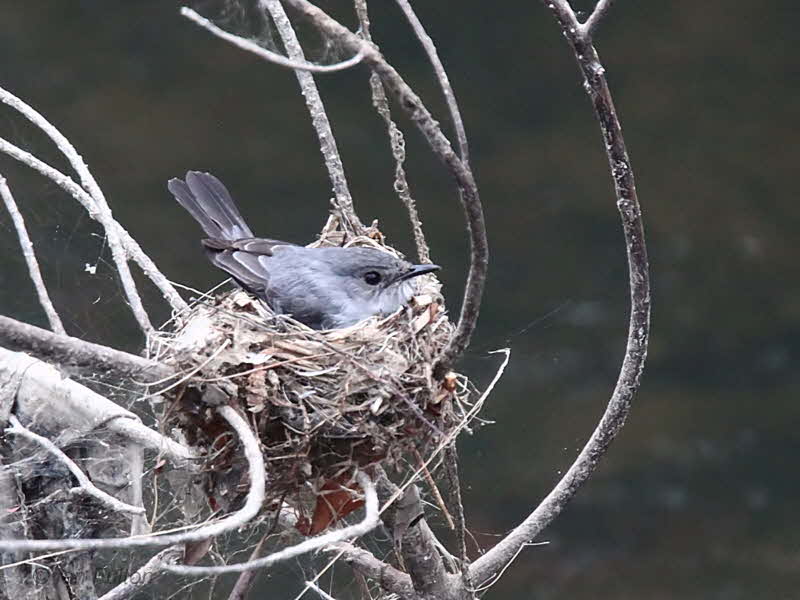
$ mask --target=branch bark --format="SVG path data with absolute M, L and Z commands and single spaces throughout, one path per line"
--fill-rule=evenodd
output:
M 409 575 L 376 558 L 372 553 L 346 542 L 334 543 L 324 549 L 330 552 L 334 552 L 341 556 L 348 565 L 368 579 L 375 582 L 385 591 L 396 594 L 402 598 L 416 598 L 416 593 Z
M 581 27 L 567 0 L 543 0 L 544 4 L 552 10 L 575 55 L 602 132 L 615 189 L 617 205 L 621 218 L 628 259 L 631 309 L 626 350 L 616 385 L 604 414 L 590 438 L 569 470 L 533 512 L 505 538 L 471 565 L 469 573 L 474 587 L 479 587 L 492 578 L 513 558 L 522 546 L 533 539 L 554 520 L 593 472 L 597 464 L 625 423 L 634 395 L 638 390 L 647 352 L 650 322 L 650 298 L 649 271 L 642 218 L 632 169 L 618 118 L 601 63 L 588 30 Z M 607 3 L 601 3 L 600 8 L 607 7 Z
M 144 358 L 105 346 L 84 341 L 78 338 L 62 335 L 0 315 L 0 346 L 10 350 L 27 353 L 43 361 L 55 364 L 69 373 L 107 380 L 133 380 L 144 384 L 166 378 L 174 374 L 172 370 L 164 365 Z

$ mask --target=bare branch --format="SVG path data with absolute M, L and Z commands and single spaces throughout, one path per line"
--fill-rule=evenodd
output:
M 76 464 L 50 440 L 31 431 L 24 427 L 13 414 L 9 420 L 11 427 L 5 428 L 5 433 L 19 436 L 34 442 L 53 455 L 66 466 L 78 482 L 79 486 L 68 493 L 84 493 L 93 497 L 111 509 L 115 511 L 141 515 L 145 512 L 143 508 L 130 505 L 117 499 L 96 487 Z
M 109 221 L 103 213 L 97 209 L 93 198 L 71 178 L 4 139 L 0 138 L 0 151 L 36 170 L 60 186 L 82 204 L 91 218 L 101 223 L 107 231 L 112 227 L 124 242 L 134 258 L 142 267 L 144 272 L 155 282 L 158 278 L 155 274 L 162 278 L 170 288 L 174 289 L 132 238 L 116 221 Z M 117 256 L 115 260 L 117 264 L 119 274 L 129 300 L 131 309 L 143 330 L 151 331 L 153 326 L 149 324 L 149 318 L 145 312 L 134 283 L 125 257 Z M 184 306 L 172 305 L 179 309 L 186 308 L 186 303 L 180 299 Z M 146 323 L 150 329 L 144 329 Z M 117 245 L 117 252 L 121 247 Z
M 14 352 L 0 348 L 0 416 L 12 405 L 18 418 L 26 423 L 35 421 L 42 430 L 59 432 L 63 435 L 77 437 L 84 436 L 101 427 L 163 454 L 177 466 L 183 467 L 194 455 L 189 449 L 145 426 L 137 416 L 89 389 L 67 378 L 52 366 L 22 353 Z
M 312 124 L 316 132 L 324 160 L 331 180 L 337 206 L 344 222 L 343 224 L 356 234 L 362 234 L 364 227 L 355 212 L 351 195 L 347 183 L 343 165 L 326 111 L 312 74 L 304 70 L 294 70 L 311 117 Z M 290 60 L 306 62 L 305 56 L 294 29 L 279 0 L 258 0 L 258 6 L 269 13 L 277 29 Z M 357 48 L 353 54 L 363 57 L 363 53 Z
M 231 406 L 220 406 L 215 409 L 233 428 L 239 436 L 248 465 L 250 485 L 245 502 L 242 508 L 218 521 L 199 526 L 193 531 L 182 533 L 156 533 L 148 535 L 119 538 L 96 538 L 49 540 L 0 540 L 0 552 L 24 552 L 48 550 L 79 549 L 83 550 L 113 548 L 127 548 L 153 546 L 169 546 L 175 544 L 207 540 L 244 526 L 258 515 L 265 498 L 265 468 L 258 441 L 245 420 Z M 164 570 L 172 570 L 168 565 L 163 565 Z
M 159 363 L 105 346 L 84 341 L 78 338 L 53 333 L 41 328 L 0 315 L 0 346 L 29 354 L 44 361 L 58 365 L 68 372 L 85 376 L 89 375 L 101 379 L 131 380 L 147 383 L 175 375 L 171 369 Z
M 437 123 L 418 97 L 392 66 L 388 64 L 376 47 L 352 32 L 306 0 L 286 0 L 299 14 L 312 23 L 332 40 L 354 53 L 363 53 L 365 62 L 379 75 L 386 86 L 420 130 L 433 151 L 446 165 L 455 179 L 461 194 L 460 198 L 465 214 L 470 236 L 471 254 L 470 267 L 458 324 L 454 336 L 438 358 L 435 370 L 438 376 L 442 376 L 467 348 L 478 318 L 488 265 L 488 248 L 483 211 L 476 183 L 470 170 L 458 157 Z
M 599 461 L 623 426 L 630 410 L 632 400 L 638 389 L 646 357 L 650 322 L 650 295 L 648 265 L 641 211 L 637 197 L 633 173 L 618 118 L 605 77 L 605 71 L 591 42 L 579 32 L 579 24 L 568 2 L 564 0 L 542 0 L 552 10 L 573 50 L 584 78 L 584 86 L 589 95 L 602 131 L 615 188 L 618 209 L 621 216 L 628 260 L 631 301 L 631 310 L 626 351 L 616 385 L 605 412 L 589 440 L 571 467 L 555 487 L 532 513 L 504 539 L 472 564 L 470 571 L 471 580 L 476 587 L 490 579 L 509 562 L 523 545 L 536 537 L 559 514 L 585 481 L 590 477 Z
M 401 201 L 406 207 L 411 225 L 417 251 L 419 263 L 431 263 L 430 252 L 422 227 L 415 200 L 411 194 L 404 167 L 406 156 L 405 141 L 403 133 L 392 118 L 385 90 L 379 76 L 373 71 L 369 78 L 373 105 L 386 125 L 392 153 L 395 160 L 395 172 L 394 189 Z M 359 19 L 361 35 L 368 41 L 372 41 L 370 31 L 370 24 L 366 0 L 355 0 L 355 8 Z
M 29 237 L 25 223 L 4 177 L 0 174 L 0 194 L 11 217 L 19 239 L 22 252 L 28 267 L 29 273 L 33 282 L 41 305 L 48 319 L 51 328 L 56 334 L 67 335 L 60 318 L 52 303 L 43 280 L 32 242 Z
M 345 61 L 330 65 L 319 65 L 303 61 L 296 61 L 266 49 L 255 43 L 240 36 L 229 33 L 218 27 L 209 20 L 188 7 L 182 7 L 179 12 L 185 17 L 214 35 L 234 45 L 243 50 L 250 52 L 271 63 L 284 67 L 316 73 L 330 73 L 343 71 L 362 62 L 363 56 L 358 54 Z
M 185 551 L 182 546 L 174 546 L 165 549 L 156 554 L 144 565 L 118 585 L 98 599 L 101 600 L 123 600 L 132 596 L 143 587 L 153 582 L 163 571 L 164 564 L 174 564 L 181 560 Z
M 395 0 L 405 15 L 418 39 L 423 47 L 433 68 L 445 98 L 451 117 L 458 141 L 460 157 L 465 166 L 469 169 L 469 149 L 465 129 L 456 98 L 443 64 L 440 59 L 435 45 L 417 16 L 408 0 Z
M 337 553 L 337 558 L 342 557 L 348 565 L 369 579 L 377 583 L 383 589 L 404 598 L 415 596 L 413 584 L 409 575 L 376 558 L 372 553 L 346 542 L 335 543 L 330 545 L 324 550 Z
M 18 110 L 41 128 L 51 137 L 77 170 L 83 165 L 79 173 L 83 178 L 85 174 L 89 178 L 84 180 L 84 185 L 90 184 L 101 196 L 96 196 L 90 191 L 99 220 L 104 227 L 106 232 L 113 259 L 119 273 L 121 282 L 131 309 L 141 329 L 146 334 L 154 330 L 140 297 L 127 263 L 127 256 L 120 240 L 117 228 L 102 194 L 80 158 L 68 141 L 37 112 L 0 87 L 0 100 Z
M 379 522 L 378 502 L 374 484 L 364 473 L 358 473 L 357 479 L 365 494 L 365 515 L 362 521 L 353 525 L 317 536 L 264 557 L 242 563 L 219 566 L 193 566 L 177 565 L 166 567 L 169 571 L 184 575 L 203 576 L 237 572 L 263 568 L 323 548 L 327 545 L 353 538 L 361 537 L 376 527 Z
M 592 13 L 580 27 L 581 32 L 585 39 L 591 40 L 600 21 L 603 19 L 613 3 L 613 0 L 598 0 L 598 1 Z
M 466 518 L 462 499 L 461 488 L 458 465 L 458 454 L 455 440 L 444 450 L 444 465 L 446 478 L 447 478 L 451 501 L 454 505 L 456 517 L 456 531 L 458 546 L 458 556 L 461 562 L 462 572 L 466 569 L 468 559 L 466 545 Z
M 130 273 L 126 276 L 127 266 L 126 259 L 130 257 L 139 264 L 146 276 L 150 278 L 175 310 L 185 309 L 187 305 L 172 285 L 140 247 L 120 225 L 114 218 L 102 191 L 83 160 L 74 147 L 64 135 L 33 108 L 7 90 L 0 88 L 0 100 L 17 111 L 48 135 L 69 162 L 81 180 L 83 187 L 78 186 L 67 176 L 4 140 L 0 146 L 0 150 L 38 171 L 62 187 L 82 204 L 91 217 L 102 224 L 108 236 L 110 246 L 126 292 L 136 291 L 132 279 L 128 280 Z M 84 193 L 82 198 L 75 194 L 74 186 Z M 67 180 L 75 185 L 69 190 Z M 136 318 L 142 323 L 140 314 Z

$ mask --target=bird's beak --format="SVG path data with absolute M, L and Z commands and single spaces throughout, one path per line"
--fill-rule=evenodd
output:
M 406 272 L 401 275 L 396 281 L 402 281 L 410 279 L 421 275 L 439 270 L 440 266 L 433 264 L 423 264 L 419 265 L 414 265 Z

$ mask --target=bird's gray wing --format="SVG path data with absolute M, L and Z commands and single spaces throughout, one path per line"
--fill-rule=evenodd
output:
M 214 265 L 228 273 L 242 288 L 271 304 L 269 291 L 271 278 L 269 268 L 269 260 L 264 260 L 273 256 L 275 249 L 281 246 L 293 246 L 285 242 L 262 238 L 249 238 L 234 240 L 229 240 L 210 238 L 201 241 L 210 260 Z

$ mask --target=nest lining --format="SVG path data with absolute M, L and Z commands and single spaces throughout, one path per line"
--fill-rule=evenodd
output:
M 177 318 L 173 333 L 162 332 L 151 339 L 150 354 L 193 377 L 173 390 L 164 424 L 179 428 L 188 442 L 205 454 L 206 491 L 212 508 L 225 507 L 247 489 L 246 469 L 234 436 L 208 404 L 228 401 L 247 415 L 261 443 L 267 471 L 269 501 L 287 500 L 306 505 L 335 482 L 347 483 L 356 469 L 384 461 L 397 469 L 412 448 L 422 453 L 455 426 L 467 388 L 466 380 L 451 372 L 440 382 L 432 377 L 432 362 L 449 340 L 454 329 L 444 309 L 438 280 L 432 274 L 418 277 L 418 292 L 408 306 L 385 318 L 374 317 L 348 328 L 317 332 L 285 315 L 277 315 L 261 302 L 238 290 L 193 307 L 190 313 Z M 330 221 L 316 245 L 343 245 L 345 235 Z M 347 244 L 376 247 L 398 255 L 386 245 L 376 228 L 372 236 L 355 238 Z

